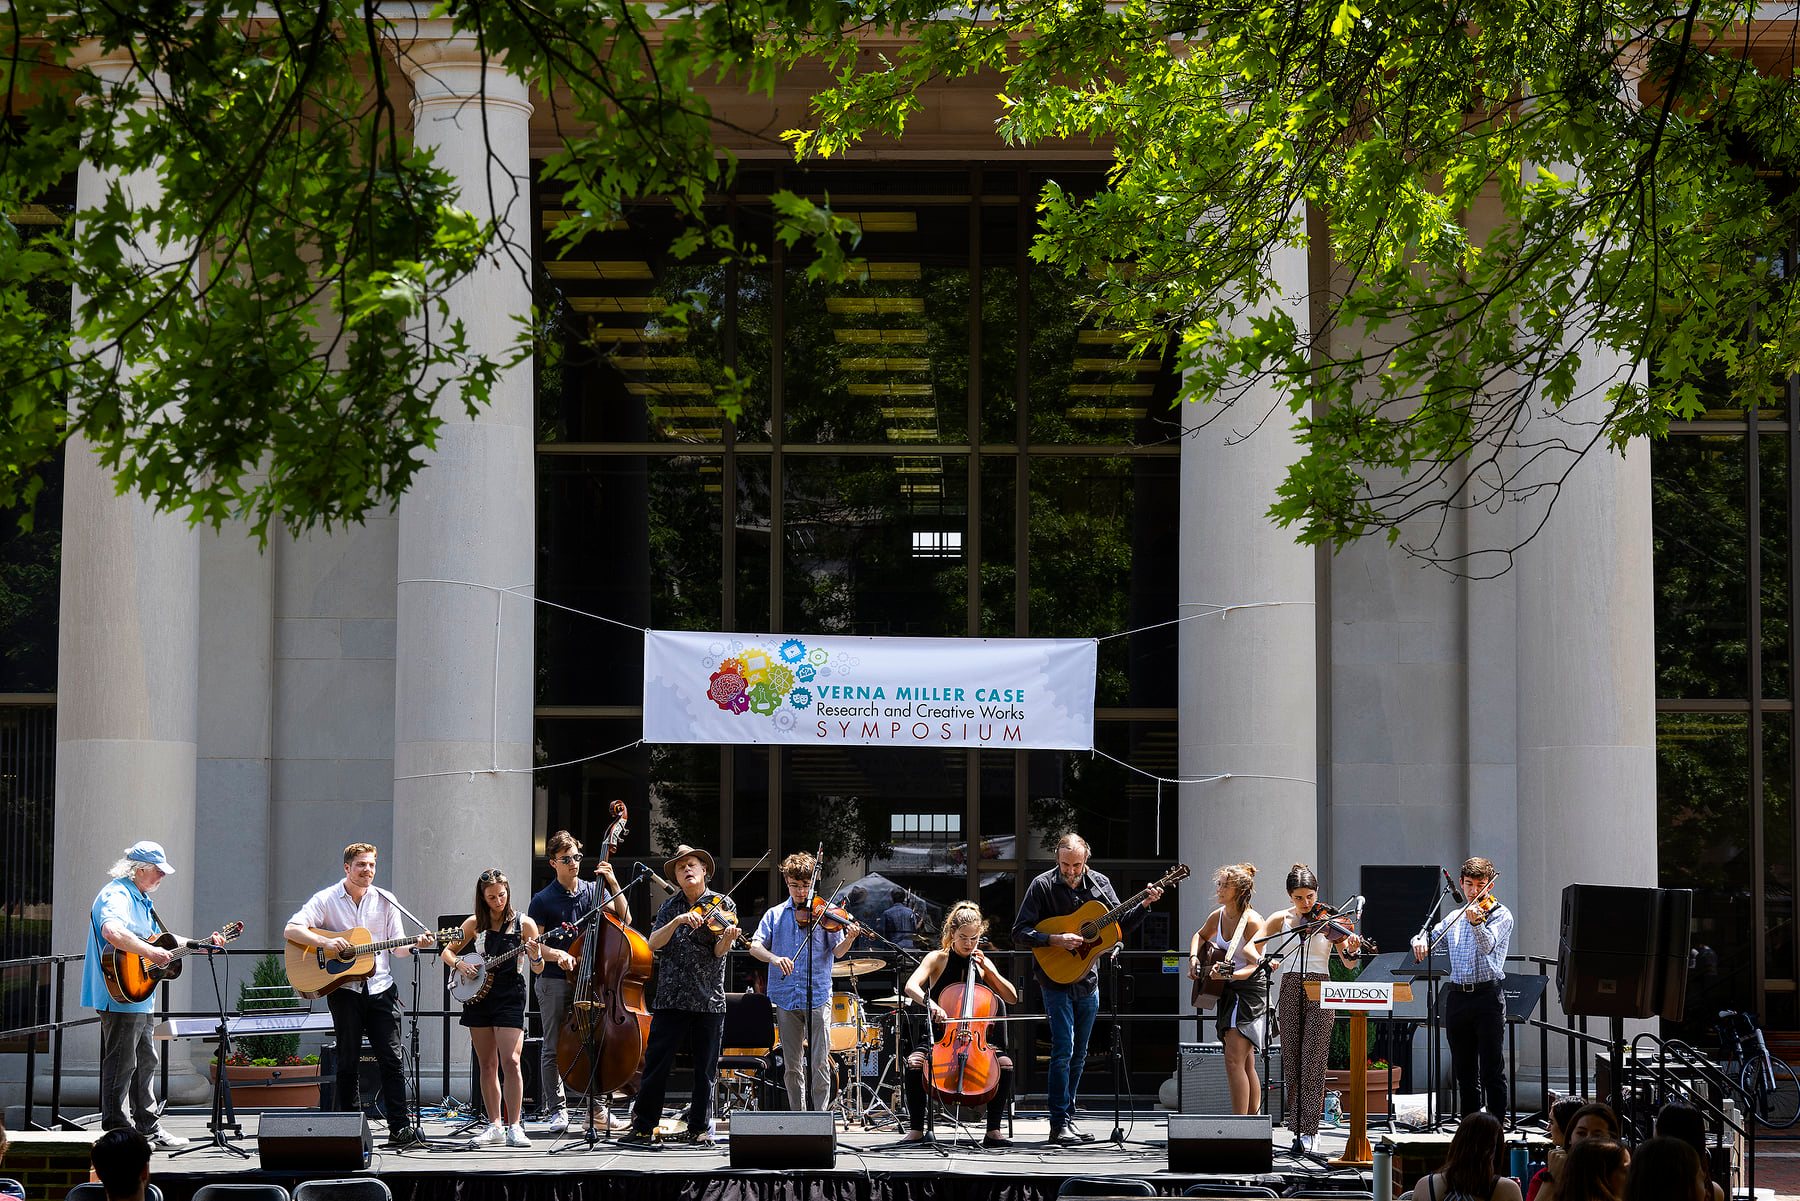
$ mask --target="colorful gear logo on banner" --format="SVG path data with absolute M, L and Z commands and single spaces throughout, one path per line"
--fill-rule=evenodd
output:
M 735 714 L 753 713 L 775 719 L 777 728 L 788 732 L 798 724 L 793 711 L 810 709 L 817 698 L 812 688 L 800 686 L 834 674 L 826 664 L 833 656 L 821 646 L 809 646 L 799 638 L 787 638 L 774 651 L 734 640 L 726 648 L 715 642 L 702 665 L 710 668 L 716 661 L 718 669 L 710 673 L 707 697 L 722 710 Z M 729 657 L 712 658 L 723 650 L 729 650 Z M 848 656 L 838 660 L 846 666 L 853 662 Z

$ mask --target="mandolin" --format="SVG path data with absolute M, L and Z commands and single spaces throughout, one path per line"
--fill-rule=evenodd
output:
M 179 977 L 182 969 L 182 957 L 195 951 L 208 949 L 212 944 L 203 940 L 196 946 L 180 945 L 173 934 L 164 931 L 156 938 L 148 940 L 152 944 L 171 951 L 171 958 L 166 964 L 156 965 L 138 954 L 120 949 L 109 944 L 102 950 L 101 967 L 107 990 L 114 1000 L 122 1004 L 142 1002 L 151 996 L 159 983 Z M 224 942 L 231 942 L 241 935 L 245 927 L 243 921 L 233 921 L 220 929 Z
M 1100 900 L 1090 901 L 1072 914 L 1044 919 L 1035 928 L 1046 934 L 1079 933 L 1085 942 L 1079 950 L 1053 946 L 1033 947 L 1033 954 L 1039 967 L 1050 980 L 1059 984 L 1071 984 L 1083 977 L 1098 957 L 1118 943 L 1121 935 L 1119 922 L 1144 903 L 1151 888 L 1166 889 L 1190 875 L 1188 867 L 1183 863 L 1173 868 L 1157 881 L 1110 910 Z

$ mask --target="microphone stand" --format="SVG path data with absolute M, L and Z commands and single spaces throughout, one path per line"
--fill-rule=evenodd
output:
M 221 949 L 208 944 L 199 944 L 191 949 L 200 950 L 204 948 L 211 973 L 218 1019 L 216 1034 L 218 1048 L 210 1118 L 208 1124 L 210 1140 L 173 1152 L 174 1157 L 215 1147 L 241 1158 L 249 1158 L 249 1153 L 231 1141 L 225 1132 L 229 1130 L 238 1138 L 243 1138 L 243 1130 L 236 1118 L 227 1071 L 227 1061 L 232 1054 L 227 1014 L 217 964 L 217 952 Z
M 1122 1121 L 1122 1099 L 1125 1072 L 1122 1025 L 1120 1017 L 1120 989 L 1119 962 L 1123 943 L 1115 943 L 1108 953 L 1111 1012 L 1110 1052 L 1112 1059 L 1114 1122 L 1109 1141 L 1121 1149 L 1126 1139 Z

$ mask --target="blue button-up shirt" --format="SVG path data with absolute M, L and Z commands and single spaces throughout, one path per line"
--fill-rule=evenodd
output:
M 803 1011 L 807 1009 L 809 979 L 811 983 L 811 1000 L 814 1008 L 829 1004 L 832 992 L 831 969 L 836 949 L 851 934 L 843 929 L 833 935 L 821 929 L 801 930 L 795 919 L 792 897 L 764 913 L 753 940 L 778 957 L 794 959 L 795 968 L 785 977 L 772 964 L 768 974 L 768 996 L 778 1008 L 790 1011 Z
M 1432 927 L 1431 940 L 1434 944 L 1450 922 L 1443 944 L 1449 951 L 1452 982 L 1461 984 L 1504 980 L 1505 964 L 1514 917 L 1504 905 L 1496 904 L 1482 923 L 1472 924 L 1453 912 Z
M 149 942 L 156 934 L 151 901 L 129 876 L 111 880 L 100 890 L 92 906 L 83 974 L 81 1001 L 83 1006 L 98 1010 L 147 1013 L 154 1008 L 154 994 L 140 1002 L 120 1002 L 112 998 L 106 987 L 101 961 L 105 949 L 111 946 L 99 932 L 106 923 L 116 921 L 132 933 Z

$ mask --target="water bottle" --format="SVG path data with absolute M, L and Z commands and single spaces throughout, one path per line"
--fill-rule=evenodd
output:
M 1521 1141 L 1510 1145 L 1509 1153 L 1510 1159 L 1510 1176 L 1524 1188 L 1530 1173 L 1530 1149 L 1528 1144 Z
M 1334 1126 L 1341 1125 L 1343 1114 L 1341 1096 L 1340 1092 L 1333 1090 L 1326 1093 L 1323 1117 L 1325 1123 Z

